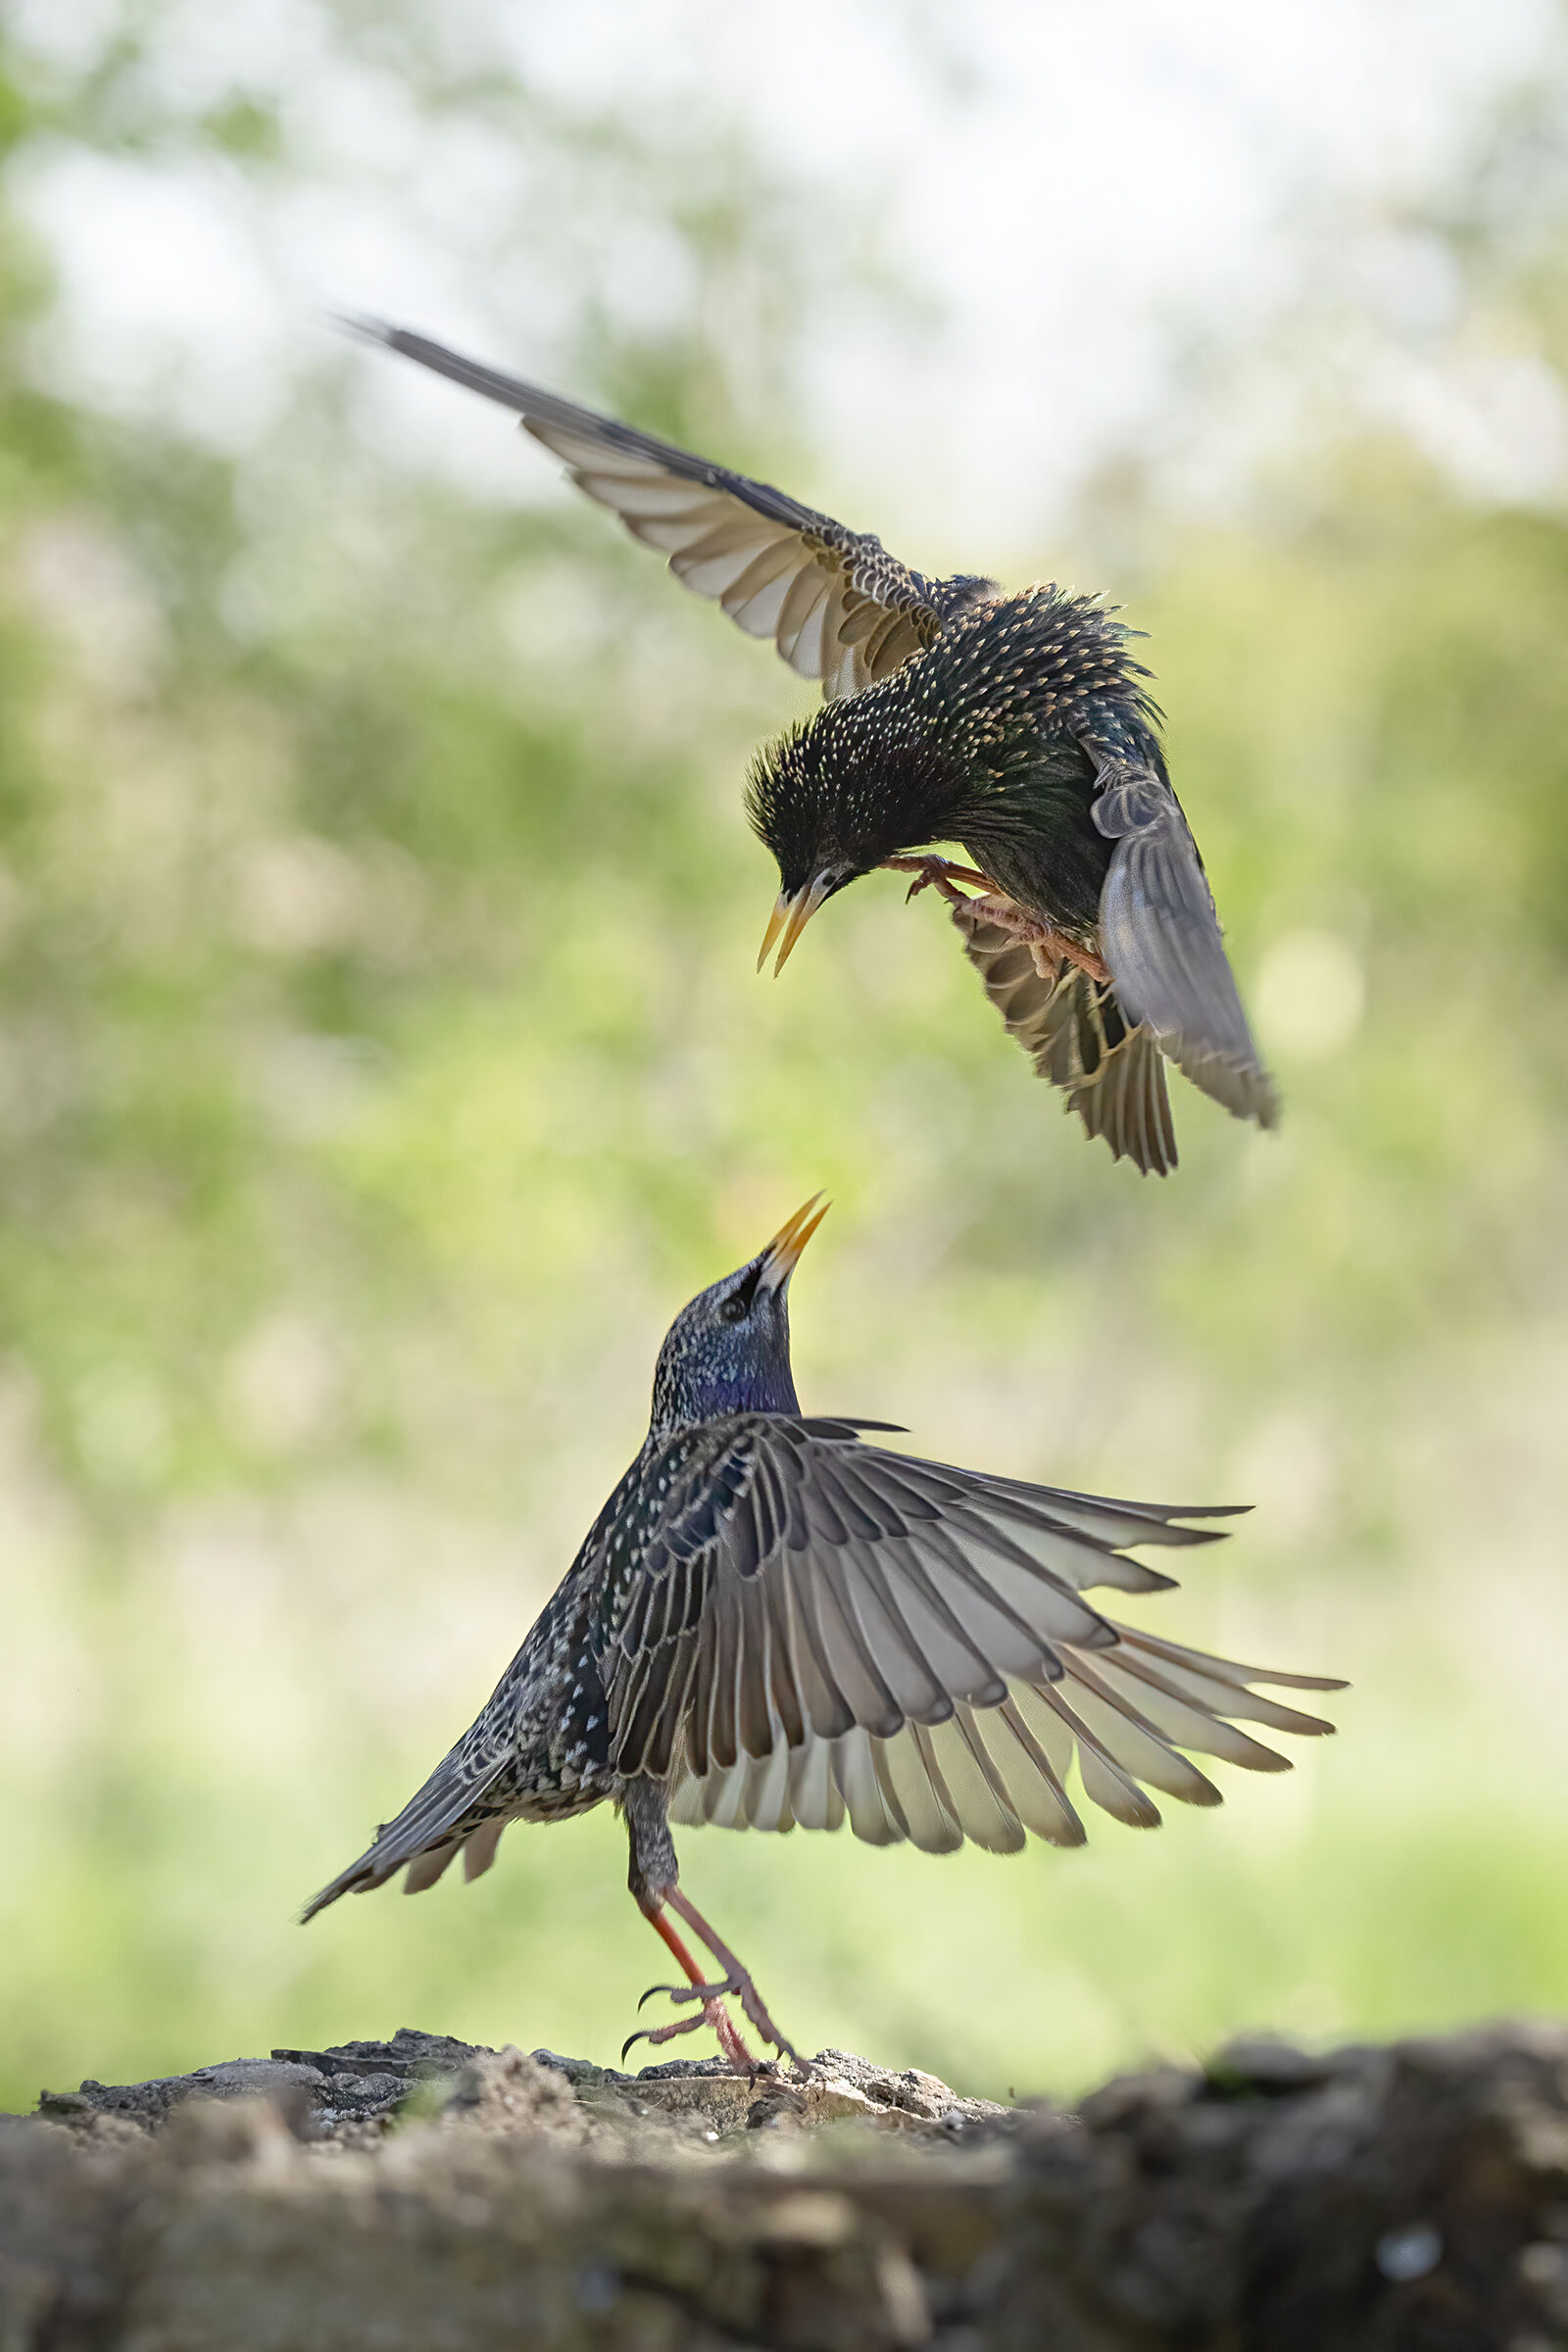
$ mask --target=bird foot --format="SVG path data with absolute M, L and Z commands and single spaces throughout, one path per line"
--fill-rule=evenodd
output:
M 643 2029 L 629 2036 L 621 2048 L 621 2061 L 638 2041 L 646 2040 L 653 2047 L 678 2036 L 707 2027 L 714 2033 L 722 2055 L 734 2074 L 755 2082 L 760 2073 L 772 2071 L 769 2062 L 755 2057 L 717 1997 L 710 1997 L 689 2017 L 681 2018 L 657 2029 Z M 673 1987 L 653 1987 L 652 1991 L 678 1991 Z
M 906 904 L 927 889 L 934 888 L 951 905 L 967 905 L 971 903 L 957 885 L 961 882 L 974 884 L 987 891 L 993 888 L 989 878 L 975 869 L 958 865 L 952 861 L 935 856 L 900 856 L 883 860 L 883 870 L 912 873 L 914 877 L 906 894 Z
M 670 1883 L 656 1890 L 644 1887 L 638 1895 L 646 1917 L 685 1972 L 689 1985 L 657 1985 L 644 1995 L 639 2007 L 657 1992 L 666 1993 L 673 2001 L 701 2004 L 694 2016 L 634 2034 L 622 2048 L 622 2059 L 639 2038 L 658 2044 L 706 2024 L 714 2032 L 725 2059 L 734 2072 L 754 2081 L 760 2070 L 723 2005 L 731 1995 L 739 1999 L 743 2012 L 764 2039 L 790 2060 L 800 2076 L 808 2076 L 811 2069 L 776 2030 L 749 1973 L 675 1883 Z M 666 1914 L 666 1906 L 691 1927 L 724 1974 L 717 1982 L 710 1982 Z
M 638 2003 L 639 2010 L 654 1996 L 663 1993 L 675 2004 L 702 2003 L 701 2013 L 644 2033 L 643 2037 L 656 2044 L 720 2018 L 729 2026 L 727 2015 L 718 2005 L 726 1997 L 738 1998 L 744 2014 L 764 2041 L 770 2043 L 802 2076 L 810 2074 L 810 2066 L 777 2030 L 748 1972 L 738 1967 L 721 1981 L 687 1984 L 657 1984 L 649 1988 Z
M 906 903 L 927 889 L 935 889 L 952 907 L 963 907 L 1027 945 L 1038 974 L 1053 981 L 1059 976 L 1064 962 L 1075 965 L 1099 982 L 1109 981 L 1109 971 L 1100 956 L 1017 905 L 983 872 L 935 856 L 900 856 L 883 860 L 883 869 L 912 873 Z M 975 885 L 981 895 L 970 897 L 957 885 L 961 883 Z
M 1064 963 L 1071 963 L 1100 983 L 1110 980 L 1108 968 L 1098 955 L 1027 911 L 1004 894 L 991 890 L 985 896 L 965 902 L 974 914 L 1002 929 L 1028 947 L 1039 976 L 1053 980 L 1059 976 Z

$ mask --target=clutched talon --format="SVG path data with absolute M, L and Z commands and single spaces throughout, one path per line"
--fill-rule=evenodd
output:
M 740 1999 L 743 2013 L 763 2040 L 771 2044 L 778 2052 L 781 2060 L 787 2060 L 801 2076 L 810 2078 L 812 2067 L 775 2028 L 760 2000 L 748 2001 L 743 1994 Z
M 698 1967 L 662 1916 L 655 1916 L 653 1923 L 688 1971 L 699 1998 L 706 1996 L 703 2014 L 714 2025 L 727 2057 L 731 2055 L 725 2034 L 740 2040 L 719 2003 L 724 1996 L 738 1998 L 743 2014 L 762 2037 L 807 2078 L 811 2070 L 774 2025 L 750 1973 L 676 1885 L 665 1889 L 663 1901 L 690 1926 L 720 1968 L 726 1972 L 720 1985 L 698 1985 Z M 664 2028 L 663 2034 L 678 2029 Z
M 649 1988 L 638 2003 L 639 2012 L 656 1994 L 664 1994 L 677 2004 L 702 2003 L 705 2011 L 726 1997 L 738 1999 L 743 2013 L 761 2037 L 799 2068 L 803 2064 L 797 2052 L 777 2030 L 749 1974 L 736 1970 L 721 1981 L 681 1985 L 657 1984 Z M 663 2035 L 691 2030 L 695 2021 L 688 2020 L 658 2030 Z
M 965 893 L 956 887 L 958 882 L 967 882 L 988 890 L 992 887 L 987 877 L 974 869 L 960 866 L 936 855 L 893 857 L 882 861 L 883 869 L 910 873 L 914 876 L 906 893 L 906 904 L 927 889 L 934 888 L 952 905 L 969 905 Z
M 984 896 L 965 902 L 973 916 L 995 925 L 1028 948 L 1038 975 L 1048 980 L 1055 980 L 1067 965 L 1073 965 L 1100 984 L 1109 982 L 1109 970 L 1099 954 L 1025 910 L 1004 895 L 990 888 Z
M 910 882 L 906 895 L 906 904 L 909 904 L 928 889 L 949 883 L 945 867 L 939 860 L 925 860 L 921 868 Z
M 622 2063 L 638 2041 L 647 2041 L 652 2047 L 658 2047 L 677 2037 L 708 2027 L 715 2034 L 722 2055 L 735 2075 L 754 2082 L 766 2064 L 755 2058 L 731 2020 L 711 1997 L 690 2016 L 676 2019 L 657 2028 L 640 2030 L 627 2038 L 620 2053 Z
M 808 2077 L 811 2069 L 775 2026 L 749 1974 L 738 1969 L 720 1984 L 675 1989 L 672 1998 L 715 2002 L 724 1996 L 737 1999 L 743 2014 L 761 2037 L 802 2074 Z M 686 2029 L 682 2027 L 662 2029 L 664 2033 Z
M 808 2068 L 786 2038 L 775 2026 L 750 1976 L 738 1971 L 723 1988 L 727 1993 L 738 1999 L 743 2014 L 762 2038 L 799 2069 L 809 2072 Z

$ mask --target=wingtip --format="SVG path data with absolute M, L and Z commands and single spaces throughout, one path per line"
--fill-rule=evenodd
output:
M 332 311 L 326 314 L 329 322 L 338 330 L 354 339 L 395 349 L 395 339 L 400 331 L 389 322 L 368 314 Z
M 330 1883 L 311 1898 L 297 1916 L 297 1925 L 308 1925 L 320 1912 L 347 1893 L 361 1893 L 377 1883 L 362 1871 L 359 1875 L 349 1873 Z

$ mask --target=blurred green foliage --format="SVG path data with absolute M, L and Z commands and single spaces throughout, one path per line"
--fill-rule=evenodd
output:
M 1000 1033 L 934 907 L 871 881 L 833 906 L 777 988 L 751 975 L 774 882 L 739 809 L 744 761 L 804 696 L 594 514 L 536 480 L 509 508 L 389 455 L 367 421 L 375 358 L 327 350 L 239 454 L 40 388 L 33 342 L 55 294 L 18 209 L 0 210 L 0 1600 L 1 2098 L 411 2025 L 612 2057 L 659 1957 L 626 1897 L 615 1823 L 513 1833 L 481 1885 L 343 1905 L 302 1934 L 290 1915 L 400 1802 L 483 1698 L 639 1437 L 654 1349 L 671 1311 L 823 1184 L 838 1203 L 796 1287 L 797 1366 L 808 1402 L 908 1422 L 920 1449 L 1111 1492 L 1254 1498 L 1255 1519 L 1147 1614 L 1178 1637 L 1353 1679 L 1339 1740 L 1150 1839 L 1102 1824 L 1085 1855 L 939 1861 L 827 1840 L 688 1837 L 684 1870 L 797 2036 L 929 2067 L 975 2089 L 1074 2088 L 1110 2064 L 1250 2027 L 1366 2033 L 1559 2001 L 1565 1969 L 1561 1549 L 1568 1311 L 1562 1250 L 1568 993 L 1568 534 L 1560 514 L 1467 504 L 1392 438 L 1318 453 L 1242 524 L 1151 523 L 1129 616 L 1150 630 L 1176 771 L 1288 1098 L 1279 1137 L 1246 1134 L 1181 1089 L 1182 1173 L 1158 1188 L 1083 1145 Z M 695 290 L 662 336 L 635 338 L 584 300 L 571 319 L 582 392 L 811 490 L 811 458 L 783 424 L 794 312 L 768 239 L 770 195 L 724 156 L 697 202 L 594 124 L 555 122 L 583 175 L 636 173 Z M 289 170 L 287 130 L 254 94 L 157 109 L 130 35 L 75 71 L 6 85 L 3 133 L 215 154 L 237 172 Z M 1564 280 L 1539 253 L 1507 289 L 1550 350 Z M 1093 513 L 1077 550 L 1020 550 L 1025 568 L 1096 572 Z M 731 393 L 737 318 L 769 405 Z M 441 104 L 539 110 L 460 80 Z M 453 440 L 502 429 L 452 393 Z M 1472 271 L 1514 267 L 1471 238 Z

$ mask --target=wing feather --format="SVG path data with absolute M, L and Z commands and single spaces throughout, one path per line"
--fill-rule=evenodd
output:
M 878 1777 L 891 1812 L 902 1823 L 906 1838 L 922 1851 L 937 1853 L 956 1851 L 963 1842 L 962 1831 L 948 1804 L 939 1774 L 934 1782 L 928 1769 L 926 1756 L 919 1744 L 922 1727 L 911 1725 L 895 1740 L 874 1743 L 873 1754 Z
M 902 1841 L 905 1832 L 897 1816 L 891 1811 L 876 1770 L 871 1739 L 866 1731 L 858 1728 L 839 1743 L 834 1769 L 854 1835 L 862 1841 L 878 1846 Z
M 423 336 L 370 318 L 345 321 L 355 331 L 515 412 L 529 434 L 564 462 L 578 488 L 618 516 L 633 537 L 670 557 L 670 568 L 693 592 L 716 601 L 753 636 L 774 635 L 780 654 L 803 677 L 821 680 L 827 699 L 862 690 L 932 641 L 943 627 L 942 591 L 887 552 L 873 534 L 859 534 L 775 489 L 446 348 Z M 838 635 L 845 615 L 840 593 L 868 604 L 873 620 L 852 644 Z M 819 617 L 829 590 L 836 591 L 831 616 Z M 787 585 L 775 599 L 771 586 L 780 579 Z M 797 589 L 805 601 L 790 611 Z
M 902 1611 L 871 1545 L 858 1540 L 847 1547 L 845 1592 L 880 1678 L 889 1692 L 898 1721 L 867 1722 L 865 1728 L 880 1737 L 893 1737 L 906 1718 L 935 1722 L 952 1709 L 953 1700 Z
M 1056 1767 L 1024 1720 L 1015 1698 L 1010 1696 L 1003 1705 L 974 1718 L 1006 1779 L 1015 1808 L 1027 1829 L 1047 1842 L 1062 1846 L 1077 1846 L 1086 1841 L 1086 1832 L 1066 1793 Z
M 1128 1018 L 1148 1026 L 1188 1077 L 1234 1113 L 1272 1127 L 1278 1119 L 1277 1096 L 1254 1044 L 1224 947 L 1214 904 L 1191 831 L 1169 784 L 1150 766 L 1102 760 L 1101 788 L 1091 810 L 1098 829 L 1115 843 L 1100 905 L 1101 948 Z
M 1066 1784 L 1075 1771 L 1086 1800 L 1133 1827 L 1158 1823 L 1150 1788 L 1196 1806 L 1217 1803 L 1219 1792 L 1186 1750 L 1265 1771 L 1285 1764 L 1240 1723 L 1309 1736 L 1331 1727 L 1254 1687 L 1338 1689 L 1326 1679 L 1257 1670 L 1113 1623 L 1080 1597 L 1095 1584 L 1157 1590 L 1171 1582 L 1124 1558 L 1127 1545 L 1211 1543 L 1220 1531 L 1182 1523 L 1226 1515 L 1213 1506 L 1176 1507 L 1087 1495 L 887 1453 L 843 1423 L 756 1414 L 713 1426 L 679 1477 L 648 1476 L 668 1501 L 647 1557 L 688 1564 L 678 1607 L 627 1606 L 608 1649 L 612 1753 L 621 1768 L 663 1754 L 674 1819 L 781 1830 L 850 1823 L 858 1837 L 946 1852 L 968 1838 L 997 1851 L 1014 1851 L 1028 1833 L 1067 1845 L 1085 1835 Z M 653 1652 L 629 1656 L 614 1647 L 630 1625 L 662 1630 Z
M 932 1747 L 939 1759 L 950 1799 L 966 1838 L 986 1850 L 1004 1853 L 1021 1851 L 1027 1837 L 1007 1789 L 976 1729 L 975 1712 L 961 1705 L 952 1720 L 929 1733 Z
M 787 1580 L 796 1673 L 810 1729 L 816 1740 L 831 1740 L 849 1730 L 855 1719 L 828 1658 L 818 1610 L 815 1581 L 798 1553 L 787 1550 L 776 1562 L 776 1571 Z
M 844 1801 L 832 1775 L 832 1740 L 814 1740 L 791 1752 L 789 1770 L 789 1797 L 794 1819 L 802 1828 L 831 1831 L 840 1827 L 844 1818 Z
M 834 1657 L 836 1671 L 856 1726 L 884 1737 L 901 1730 L 905 1715 L 864 1628 L 859 1607 L 860 1582 L 853 1555 L 845 1545 L 846 1555 L 841 1564 L 821 1575 L 818 1584 L 825 1642 Z

